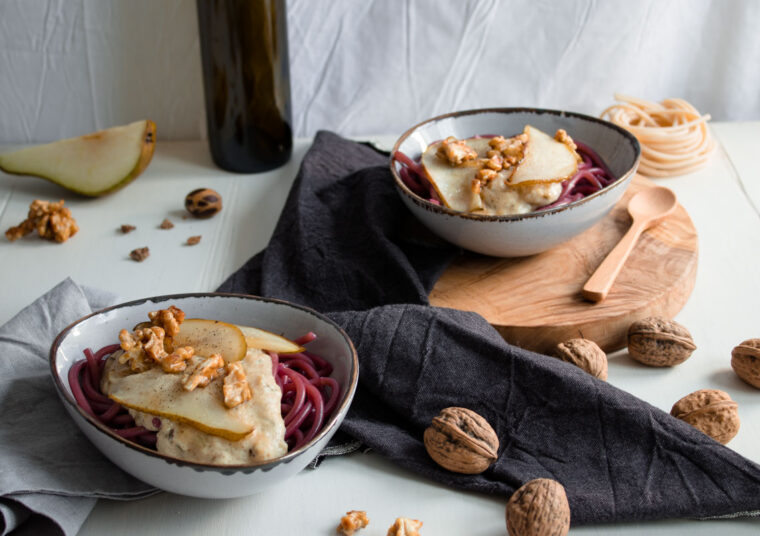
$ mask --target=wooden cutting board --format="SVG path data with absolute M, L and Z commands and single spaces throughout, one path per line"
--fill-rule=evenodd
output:
M 433 305 L 477 312 L 492 324 L 509 343 L 542 353 L 550 353 L 555 345 L 570 338 L 583 337 L 595 341 L 607 352 L 625 347 L 628 326 L 636 320 L 654 315 L 672 318 L 685 304 L 693 288 L 696 276 L 698 243 L 696 230 L 686 210 L 681 206 L 663 222 L 647 231 L 640 238 L 606 299 L 598 304 L 585 301 L 580 293 L 583 284 L 628 229 L 632 221 L 626 209 L 629 200 L 636 192 L 655 186 L 650 180 L 636 176 L 621 200 L 601 222 L 572 240 L 547 252 L 529 257 L 506 260 L 467 252 L 453 262 L 436 284 L 429 297 Z

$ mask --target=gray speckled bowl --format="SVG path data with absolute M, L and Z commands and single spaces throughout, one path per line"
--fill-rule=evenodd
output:
M 640 147 L 635 137 L 625 130 L 607 121 L 577 113 L 529 108 L 500 108 L 456 112 L 432 118 L 410 128 L 396 141 L 392 154 L 399 150 L 416 161 L 430 143 L 451 136 L 466 138 L 477 135 L 500 134 L 507 136 L 521 133 L 526 123 L 552 134 L 559 128 L 565 129 L 571 137 L 586 144 L 596 151 L 617 178 L 613 184 L 574 203 L 547 210 L 512 216 L 494 216 L 460 213 L 432 203 L 416 195 L 404 184 L 399 174 L 399 163 L 392 159 L 390 165 L 397 189 L 405 204 L 425 226 L 444 239 L 471 251 L 498 257 L 515 257 L 540 253 L 572 238 L 597 223 L 619 200 L 633 177 L 639 163 Z
M 352 343 L 343 330 L 329 319 L 310 309 L 283 301 L 234 294 L 180 294 L 148 298 L 118 305 L 93 313 L 71 324 L 56 337 L 50 352 L 51 373 L 60 398 L 76 424 L 102 453 L 126 472 L 158 488 L 180 494 L 206 498 L 231 498 L 254 494 L 281 482 L 297 473 L 313 460 L 337 430 L 351 403 L 358 380 L 358 359 Z M 227 466 L 194 463 L 160 454 L 153 450 L 123 439 L 87 413 L 76 403 L 69 386 L 68 373 L 71 366 L 84 357 L 84 348 L 96 349 L 116 343 L 119 330 L 145 320 L 149 311 L 165 308 L 172 304 L 185 311 L 188 317 L 215 319 L 231 323 L 256 326 L 294 339 L 312 330 L 319 337 L 309 345 L 309 350 L 327 359 L 335 367 L 332 376 L 341 386 L 340 401 L 321 431 L 306 445 L 279 458 L 253 465 Z

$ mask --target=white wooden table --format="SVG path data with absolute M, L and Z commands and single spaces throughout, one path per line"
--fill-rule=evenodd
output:
M 80 199 L 44 181 L 0 174 L 0 231 L 21 222 L 32 199 L 66 199 L 82 230 L 63 246 L 38 240 L 20 240 L 12 244 L 0 238 L 0 324 L 64 278 L 115 292 L 127 299 L 167 293 L 213 290 L 233 271 L 266 245 L 309 141 L 298 140 L 291 163 L 276 171 L 258 175 L 231 175 L 214 168 L 203 142 L 159 142 L 153 161 L 142 177 L 122 191 L 98 200 Z M 689 361 L 673 369 L 656 370 L 637 365 L 622 352 L 610 356 L 609 382 L 667 411 L 679 397 L 702 387 L 726 389 L 738 403 L 743 426 L 729 447 L 760 463 L 760 392 L 742 383 L 730 370 L 730 350 L 745 338 L 760 337 L 757 306 L 760 298 L 760 123 L 712 124 L 721 146 L 706 169 L 686 176 L 658 181 L 674 189 L 693 219 L 699 234 L 699 265 L 695 292 L 677 319 L 690 329 L 699 348 Z M 307 470 L 269 493 L 236 500 L 202 500 L 164 493 L 148 499 L 131 502 L 100 501 L 81 530 L 82 535 L 166 534 L 263 535 L 333 534 L 340 516 L 349 509 L 366 509 L 372 522 L 362 535 L 383 535 L 397 516 L 413 517 L 424 521 L 422 535 L 505 535 L 504 506 L 507 498 L 459 492 L 418 477 L 371 453 L 327 460 L 318 471 Z M 573 528 L 572 534 L 735 534 L 758 535 L 760 519 L 724 521 L 676 521 Z M 206 222 L 182 218 L 184 194 L 197 187 L 214 187 L 224 198 L 224 211 Z M 132 249 L 148 245 L 152 254 L 144 263 L 136 263 L 127 256 Z M 191 247 L 183 245 L 188 236 L 202 234 L 201 244 Z M 124 236 L 116 231 L 121 224 L 137 225 L 136 231 Z M 176 224 L 173 230 L 162 230 L 157 227 L 166 216 Z M 374 138 L 388 146 L 394 136 Z

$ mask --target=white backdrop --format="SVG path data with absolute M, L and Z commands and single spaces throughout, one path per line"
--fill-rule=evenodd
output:
M 396 134 L 425 117 L 458 109 L 498 106 L 541 106 L 599 114 L 618 92 L 655 100 L 683 96 L 718 120 L 759 120 L 760 111 L 760 0 L 288 0 L 294 131 L 297 136 L 309 136 L 319 129 L 331 129 L 345 135 Z M 204 118 L 195 0 L 0 0 L 0 144 L 51 140 L 148 117 L 157 122 L 159 139 L 189 139 L 203 136 Z

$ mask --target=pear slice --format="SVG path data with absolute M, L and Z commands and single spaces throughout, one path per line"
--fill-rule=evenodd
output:
M 437 152 L 440 142 L 430 144 L 422 155 L 421 162 L 428 179 L 433 185 L 440 199 L 445 206 L 461 212 L 469 212 L 473 206 L 473 196 L 471 188 L 472 180 L 477 174 L 477 159 L 459 166 L 452 166 L 444 159 L 437 156 Z M 464 141 L 478 153 L 478 158 L 485 158 L 487 152 L 491 149 L 489 145 L 490 138 L 471 138 Z M 499 171 L 499 175 L 507 179 L 512 174 L 512 169 Z
M 514 185 L 523 183 L 528 184 L 543 182 L 561 182 L 570 178 L 577 172 L 578 166 L 577 154 L 565 144 L 558 141 L 547 134 L 527 124 L 523 132 L 529 136 L 525 146 L 524 156 L 510 177 L 508 183 Z
M 241 418 L 241 413 L 228 410 L 222 402 L 223 398 L 220 392 L 222 384 L 214 382 L 208 386 L 190 391 L 185 391 L 181 385 L 181 375 L 164 373 L 159 367 L 137 374 L 131 374 L 114 382 L 109 397 L 116 402 L 131 409 L 189 424 L 204 432 L 233 441 L 241 440 L 253 431 L 254 426 Z
M 199 319 L 186 319 L 180 326 L 180 331 L 172 340 L 174 347 L 193 346 L 196 355 L 207 357 L 215 353 L 221 354 L 224 361 L 228 363 L 238 361 L 244 358 L 248 348 L 245 337 L 239 328 L 235 325 L 215 320 Z
M 121 126 L 115 127 L 78 137 L 61 140 L 48 144 L 31 147 L 0 155 L 0 169 L 6 173 L 36 176 L 53 182 L 82 195 L 96 197 L 112 192 L 123 187 L 140 175 L 150 162 L 154 151 L 156 136 L 156 125 L 148 119 Z
M 303 352 L 305 348 L 286 338 L 271 332 L 257 328 L 245 326 L 238 326 L 244 335 L 248 347 L 251 348 L 270 351 L 285 354 Z

